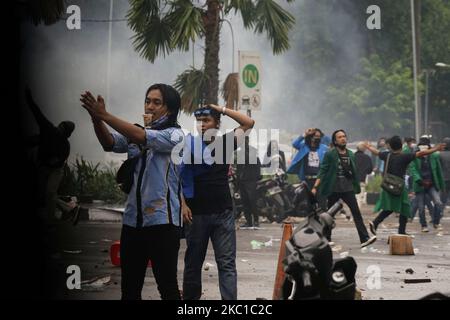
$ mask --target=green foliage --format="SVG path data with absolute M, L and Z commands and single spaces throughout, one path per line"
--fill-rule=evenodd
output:
M 317 103 L 315 112 L 320 123 L 322 114 L 330 115 L 338 127 L 352 128 L 352 139 L 365 138 L 374 139 L 388 134 L 412 135 L 414 131 L 414 102 L 412 68 L 412 42 L 410 0 L 316 0 L 302 2 L 296 15 L 298 21 L 295 26 L 293 49 L 298 53 L 304 73 L 308 75 L 308 85 L 314 88 L 321 88 L 323 95 L 308 103 L 312 104 Z M 420 41 L 420 69 L 434 69 L 430 77 L 429 103 L 430 107 L 429 115 L 432 122 L 441 122 L 441 129 L 437 132 L 437 125 L 432 126 L 434 136 L 450 135 L 450 127 L 447 120 L 450 116 L 450 70 L 435 68 L 437 62 L 450 63 L 450 2 L 446 0 L 422 0 L 420 10 Z M 381 18 L 381 30 L 367 30 L 366 23 L 368 16 L 366 9 L 371 5 L 380 6 Z M 419 73 L 419 83 L 422 105 L 424 110 L 425 80 L 424 73 Z M 296 93 L 307 95 L 308 91 L 307 86 L 304 93 Z
M 245 28 L 250 29 L 259 34 L 265 33 L 271 44 L 274 54 L 280 54 L 290 48 L 288 34 L 295 22 L 294 17 L 274 0 L 207 0 L 202 4 L 194 1 L 184 0 L 130 0 L 130 8 L 127 14 L 128 24 L 135 33 L 132 38 L 135 50 L 143 57 L 153 63 L 158 56 L 164 57 L 176 50 L 189 51 L 190 41 L 205 40 L 207 31 L 209 36 L 221 28 L 222 21 L 230 14 L 241 13 Z M 205 61 L 202 69 L 207 71 L 202 75 L 199 70 L 190 69 L 183 72 L 176 80 L 176 86 L 181 89 L 185 88 L 182 95 L 182 107 L 186 113 L 190 113 L 202 103 L 203 97 L 211 97 L 219 87 L 217 71 L 219 63 L 217 57 L 209 57 L 205 54 Z M 209 42 L 205 41 L 205 52 L 218 52 L 220 45 L 218 40 Z M 193 79 L 199 80 L 198 84 L 192 83 Z M 191 94 L 188 90 L 193 88 L 195 92 Z M 215 13 L 212 15 L 220 18 L 211 18 L 211 12 Z M 220 37 L 211 37 L 216 40 Z
M 117 169 L 114 168 L 112 164 L 100 168 L 100 163 L 94 164 L 91 162 L 85 160 L 81 157 L 80 159 L 77 158 L 74 164 L 65 167 L 64 176 L 59 189 L 59 194 L 66 195 L 74 195 L 79 198 L 87 195 L 91 196 L 96 200 L 102 200 L 109 203 L 124 203 L 126 199 L 126 195 L 120 190 L 115 180 Z
M 371 193 L 380 193 L 381 191 L 382 176 L 380 175 L 376 175 L 371 179 L 369 180 L 366 186 L 366 192 Z
M 182 99 L 181 103 L 184 107 L 184 112 L 188 113 L 192 113 L 199 105 L 203 104 L 205 97 L 205 90 L 207 79 L 203 69 L 201 70 L 191 67 L 190 69 L 186 70 L 181 74 L 177 76 L 174 86 L 178 91 Z
M 343 86 L 330 86 L 327 91 L 327 109 L 333 111 L 334 119 L 346 127 L 352 127 L 361 133 L 360 137 L 354 135 L 353 139 L 375 136 L 380 132 L 391 136 L 403 129 L 412 130 L 414 114 L 414 95 L 411 69 L 402 65 L 399 60 L 388 67 L 383 66 L 383 62 L 380 56 L 374 54 L 368 58 L 361 59 L 362 71 Z M 348 117 L 349 113 L 353 116 Z

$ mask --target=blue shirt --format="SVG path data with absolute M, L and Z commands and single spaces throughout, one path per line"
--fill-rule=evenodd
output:
M 299 150 L 294 157 L 289 168 L 288 167 L 287 173 L 292 174 L 297 174 L 301 180 L 305 180 L 305 166 L 303 165 L 303 161 L 311 150 L 305 142 L 303 135 L 293 141 L 293 147 Z M 318 155 L 320 164 L 322 163 L 324 156 L 328 149 L 329 148 L 325 145 L 321 143 L 320 144 L 317 150 Z
M 171 157 L 171 153 L 176 145 L 184 143 L 184 132 L 180 129 L 171 127 L 163 130 L 157 130 L 145 129 L 146 133 L 146 143 L 144 147 L 149 148 L 146 157 L 146 165 L 143 174 L 139 192 L 140 193 L 143 221 L 142 227 L 165 224 L 172 224 L 176 226 L 182 226 L 180 198 L 181 194 L 180 165 L 175 164 Z M 123 219 L 123 224 L 133 227 L 137 227 L 137 191 L 139 174 L 142 164 L 142 156 L 136 165 L 134 175 L 133 185 L 127 199 Z M 139 156 L 140 150 L 137 144 L 130 143 L 126 137 L 118 133 L 111 133 L 114 141 L 112 151 L 116 153 L 128 153 L 128 158 L 132 157 Z

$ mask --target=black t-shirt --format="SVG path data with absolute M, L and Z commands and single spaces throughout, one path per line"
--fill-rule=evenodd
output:
M 379 158 L 385 162 L 385 166 L 387 163 L 387 158 L 389 153 L 390 153 L 388 168 L 387 173 L 403 178 L 406 174 L 407 168 L 411 161 L 413 161 L 416 157 L 416 153 L 391 153 L 388 151 L 379 153 Z
M 349 170 L 348 168 L 352 167 L 351 166 L 350 159 L 348 152 L 344 155 L 339 154 L 339 158 L 337 174 L 333 191 L 338 193 L 342 193 L 346 192 L 353 191 L 353 185 L 352 180 L 351 178 L 346 176 L 345 171 L 345 169 Z
M 421 159 L 421 174 L 422 180 L 432 180 L 432 171 L 430 162 L 428 156 L 426 156 Z
M 215 138 L 215 143 L 219 143 L 218 139 L 222 139 L 223 155 L 222 163 L 213 163 L 206 172 L 194 177 L 194 198 L 186 199 L 187 204 L 194 215 L 199 214 L 216 214 L 221 213 L 228 209 L 232 210 L 232 201 L 228 181 L 228 176 L 229 168 L 234 152 L 238 146 L 235 138 L 234 131 Z M 234 139 L 233 143 L 228 142 L 234 147 L 227 151 L 227 142 L 230 139 Z M 212 150 L 211 155 L 214 157 L 217 146 Z

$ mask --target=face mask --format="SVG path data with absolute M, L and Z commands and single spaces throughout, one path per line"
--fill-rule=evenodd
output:
M 420 151 L 423 151 L 428 150 L 428 146 L 426 145 L 421 145 L 418 147 Z
M 417 144 L 411 144 L 411 149 L 415 149 L 417 146 Z

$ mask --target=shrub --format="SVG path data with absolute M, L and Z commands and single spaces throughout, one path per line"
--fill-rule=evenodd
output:
M 124 204 L 126 196 L 119 188 L 115 180 L 117 169 L 113 167 L 112 163 L 102 167 L 100 167 L 100 163 L 94 164 L 91 162 L 85 160 L 81 157 L 76 159 L 75 163 L 65 167 L 64 176 L 59 189 L 59 194 L 66 195 L 74 195 L 79 198 L 87 195 L 97 200 L 102 200 L 108 203 Z

